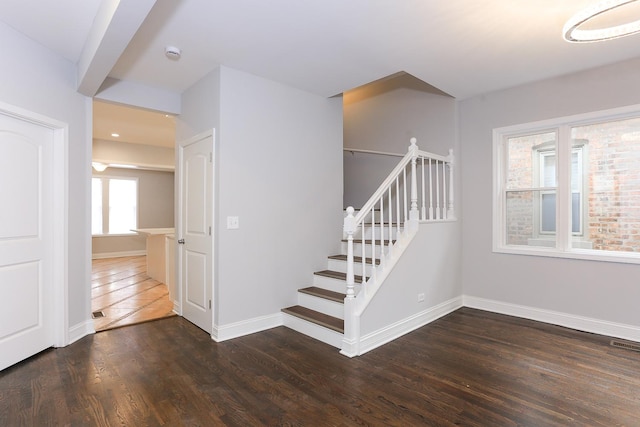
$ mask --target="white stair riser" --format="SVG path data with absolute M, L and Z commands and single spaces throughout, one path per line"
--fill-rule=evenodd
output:
M 338 318 L 344 319 L 344 304 L 334 301 L 300 292 L 298 292 L 298 305 Z
M 365 239 L 370 239 L 372 235 L 372 228 L 372 226 L 365 227 Z M 397 227 L 394 223 L 394 227 L 391 230 L 392 239 L 395 239 L 398 233 Z M 375 229 L 375 237 L 378 241 L 381 236 L 381 230 L 378 225 Z M 354 239 L 360 239 L 362 234 L 362 229 L 359 227 L 357 231 L 354 234 Z M 384 239 L 388 239 L 389 233 L 389 228 L 387 224 L 383 230 Z
M 362 243 L 353 243 L 354 252 L 354 256 L 362 256 Z M 365 244 L 365 257 L 371 257 L 371 244 Z M 378 241 L 376 245 L 375 255 L 376 253 L 376 259 L 380 258 L 381 249 Z M 347 242 L 342 242 L 341 249 L 341 254 L 347 254 Z M 385 245 L 384 252 L 387 253 L 388 249 L 388 245 Z
M 332 330 L 286 313 L 283 313 L 283 324 L 287 327 L 337 348 L 341 348 L 343 338 L 343 334 L 337 332 Z
M 328 270 L 336 271 L 346 273 L 347 265 L 346 261 L 330 259 L 328 261 Z M 362 275 L 362 266 L 361 262 L 355 262 L 355 269 L 354 274 L 358 275 Z M 366 276 L 371 276 L 371 267 L 370 263 L 365 265 Z
M 323 276 L 314 275 L 313 281 L 313 285 L 325 289 L 330 290 L 335 292 L 346 293 L 346 282 L 343 280 L 335 279 Z M 356 295 L 359 292 L 360 284 L 359 282 L 355 284 L 355 290 Z

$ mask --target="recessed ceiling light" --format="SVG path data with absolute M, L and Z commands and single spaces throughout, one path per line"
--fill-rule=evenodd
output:
M 570 42 L 593 42 L 613 39 L 633 34 L 640 32 L 640 17 L 636 20 L 626 23 L 603 28 L 591 29 L 579 29 L 582 25 L 596 17 L 619 7 L 633 3 L 638 0 L 604 0 L 581 11 L 568 20 L 563 29 L 563 35 L 564 39 Z
M 111 135 L 112 137 L 116 137 L 116 138 L 120 136 L 120 134 L 116 133 L 112 133 Z

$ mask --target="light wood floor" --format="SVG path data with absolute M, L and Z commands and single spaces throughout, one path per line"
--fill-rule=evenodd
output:
M 169 298 L 169 293 L 166 285 L 151 278 L 146 273 L 146 256 L 136 256 L 92 260 L 92 312 L 103 312 L 104 317 L 94 317 L 94 326 L 96 331 L 101 331 L 176 315 L 173 311 L 173 303 Z

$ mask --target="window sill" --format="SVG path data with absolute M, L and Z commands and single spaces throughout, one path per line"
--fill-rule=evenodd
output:
M 502 247 L 494 247 L 493 252 L 498 253 L 521 255 L 536 256 L 570 259 L 633 264 L 640 264 L 640 253 L 636 252 L 625 252 L 601 251 L 586 249 L 581 249 L 575 248 L 570 251 L 562 251 L 555 248 L 545 247 L 509 246 Z

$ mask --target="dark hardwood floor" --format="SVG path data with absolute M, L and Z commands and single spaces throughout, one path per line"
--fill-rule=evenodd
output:
M 0 373 L 0 426 L 31 425 L 118 426 L 257 426 L 261 425 L 330 426 L 370 425 L 375 426 L 455 425 L 474 426 L 640 426 L 640 353 L 610 346 L 608 338 L 521 319 L 464 308 L 353 360 L 340 355 L 335 349 L 283 327 L 220 343 L 213 342 L 208 335 L 182 318 L 174 317 L 91 335 L 63 349 L 51 349 Z

